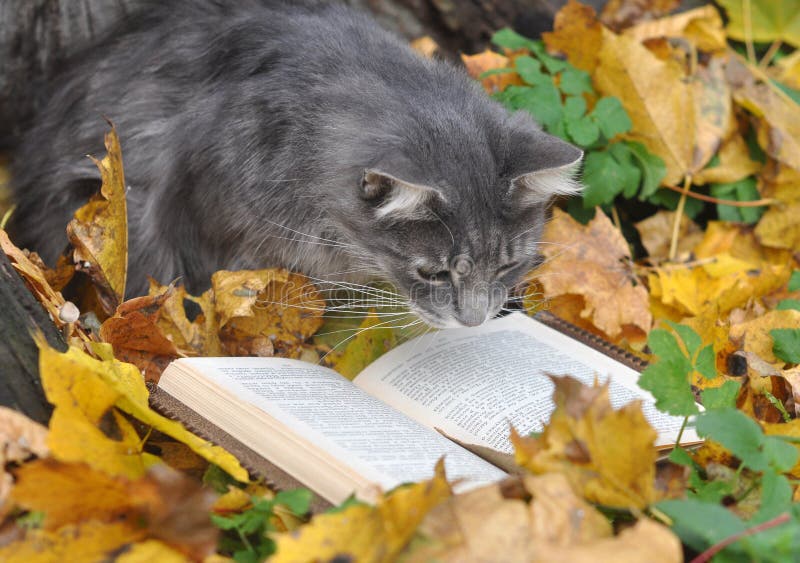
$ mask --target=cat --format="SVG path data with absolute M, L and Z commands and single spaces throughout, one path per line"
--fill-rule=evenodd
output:
M 38 251 L 49 262 L 65 248 L 64 228 L 74 211 L 99 189 L 99 173 L 86 154 L 101 156 L 108 117 L 119 131 L 126 175 L 129 222 L 129 296 L 146 292 L 148 274 L 165 283 L 180 277 L 190 290 L 202 290 L 215 270 L 283 267 L 308 274 L 314 280 L 388 280 L 421 318 L 434 327 L 475 326 L 498 314 L 512 288 L 541 260 L 537 248 L 549 202 L 554 195 L 578 193 L 581 185 L 575 179 L 583 153 L 578 148 L 543 132 L 526 112 L 508 113 L 459 68 L 443 61 L 423 58 L 363 13 L 333 3 L 256 0 L 177 0 L 146 5 L 100 42 L 75 57 L 52 83 L 46 105 L 35 118 L 14 156 L 11 181 L 18 203 L 11 228 L 17 243 Z

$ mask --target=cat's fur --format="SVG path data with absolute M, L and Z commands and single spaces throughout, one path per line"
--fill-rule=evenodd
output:
M 283 266 L 326 279 L 342 276 L 391 280 L 428 322 L 437 326 L 476 325 L 498 312 L 507 292 L 535 264 L 546 204 L 552 194 L 576 192 L 578 186 L 570 179 L 582 155 L 578 149 L 542 132 L 526 114 L 509 115 L 460 70 L 442 62 L 423 59 L 364 15 L 339 5 L 252 0 L 174 0 L 149 6 L 100 44 L 78 56 L 54 82 L 51 97 L 16 153 L 12 179 L 19 205 L 13 220 L 17 241 L 53 260 L 65 247 L 64 228 L 74 210 L 98 189 L 98 172 L 86 154 L 103 155 L 104 115 L 114 122 L 121 138 L 128 191 L 130 242 L 129 294 L 145 291 L 147 274 L 165 282 L 181 276 L 192 289 L 199 289 L 215 270 Z

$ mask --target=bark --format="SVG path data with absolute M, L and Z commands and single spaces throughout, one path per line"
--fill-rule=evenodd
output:
M 0 250 L 0 331 L 0 405 L 12 408 L 43 424 L 47 424 L 51 411 L 51 407 L 46 400 L 40 381 L 38 365 L 38 350 L 32 336 L 37 331 L 41 332 L 52 346 L 62 351 L 66 350 L 66 344 L 48 315 L 27 288 L 21 278 L 13 268 L 4 252 Z

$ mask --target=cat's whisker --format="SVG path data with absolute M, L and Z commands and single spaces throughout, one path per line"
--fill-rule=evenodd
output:
M 326 242 L 331 243 L 336 246 L 345 247 L 355 247 L 355 245 L 327 238 L 314 235 L 297 230 L 287 226 L 267 219 L 262 220 L 266 222 L 278 227 L 282 228 L 299 235 Z M 294 238 L 289 240 L 295 240 Z
M 332 353 L 338 348 L 359 335 L 366 331 L 383 327 L 397 330 L 412 326 L 422 321 L 418 319 L 403 326 L 396 327 L 398 326 L 384 327 L 392 321 L 387 321 L 370 327 L 366 327 L 362 329 L 358 329 L 356 333 L 346 338 L 340 342 L 318 360 L 320 364 Z

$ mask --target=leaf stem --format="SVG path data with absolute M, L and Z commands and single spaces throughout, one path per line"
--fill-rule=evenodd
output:
M 680 443 L 685 429 L 688 423 L 689 417 L 685 416 L 683 420 L 676 439 L 675 443 L 673 447 L 673 451 L 680 447 Z
M 767 51 L 759 62 L 758 67 L 763 70 L 768 66 L 774 56 L 781 47 L 783 42 L 779 39 L 776 39 L 770 46 Z
M 757 64 L 757 60 L 752 38 L 752 13 L 751 0 L 744 0 L 742 6 L 745 41 L 746 50 L 748 59 L 753 65 Z
M 778 200 L 769 198 L 747 201 L 740 201 L 720 199 L 715 197 L 693 192 L 688 192 L 685 194 L 689 197 L 703 201 L 723 205 L 728 205 L 734 207 L 757 207 L 773 205 L 779 202 Z M 683 194 L 684 192 L 683 188 L 669 185 L 663 185 L 662 187 Z
M 707 549 L 689 562 L 692 563 L 705 563 L 718 553 L 728 546 L 734 543 L 744 537 L 753 535 L 765 530 L 776 527 L 789 521 L 790 517 L 790 513 L 784 513 L 772 519 L 728 537 Z
M 0 229 L 5 229 L 6 225 L 16 208 L 16 205 L 12 205 L 5 213 L 0 221 Z
M 683 189 L 681 191 L 681 196 L 676 211 L 669 251 L 668 258 L 671 262 L 675 260 L 677 253 L 677 249 L 680 230 L 680 226 L 683 216 L 686 201 L 691 185 L 691 174 L 687 174 L 684 179 Z

